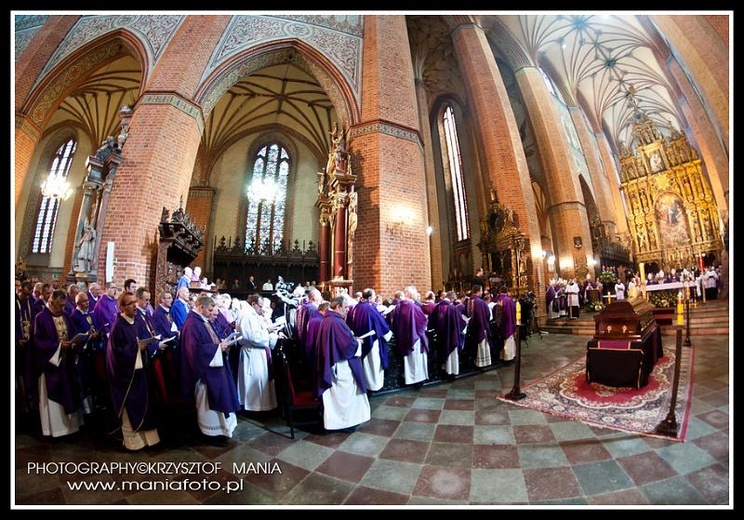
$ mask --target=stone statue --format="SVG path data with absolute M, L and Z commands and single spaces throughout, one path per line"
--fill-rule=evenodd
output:
M 93 258 L 96 234 L 95 230 L 86 219 L 83 232 L 77 246 L 77 254 L 75 260 L 74 271 L 85 273 L 89 272 Z
M 328 164 L 326 170 L 329 174 L 335 171 L 346 173 L 348 155 L 346 138 L 347 130 L 338 127 L 338 124 L 334 122 L 331 133 L 332 145 Z
M 355 232 L 357 227 L 358 219 L 357 209 L 358 201 L 358 194 L 354 191 L 349 192 L 349 198 L 347 218 L 348 223 L 347 248 L 347 263 L 349 264 L 353 263 L 353 251 Z
M 103 140 L 101 145 L 96 152 L 96 158 L 104 160 L 115 150 L 116 142 L 113 136 L 109 135 L 106 139 Z
M 121 128 L 120 133 L 117 138 L 117 147 L 119 151 L 122 149 L 128 137 L 128 125 L 124 124 L 122 124 Z
M 661 171 L 663 169 L 663 165 L 661 157 L 657 151 L 650 157 L 650 162 L 651 172 L 654 173 Z

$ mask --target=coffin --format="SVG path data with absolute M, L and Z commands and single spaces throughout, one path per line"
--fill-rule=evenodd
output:
M 595 336 L 587 343 L 586 370 L 586 382 L 597 383 L 613 387 L 625 387 L 640 388 L 648 384 L 648 377 L 659 358 L 663 356 L 660 328 L 654 317 L 654 306 L 642 297 L 610 303 L 602 312 L 594 316 L 595 324 Z

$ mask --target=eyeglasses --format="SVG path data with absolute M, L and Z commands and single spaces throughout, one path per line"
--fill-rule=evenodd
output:
M 133 300 L 122 304 L 122 307 L 130 306 L 131 305 L 136 304 L 136 300 Z

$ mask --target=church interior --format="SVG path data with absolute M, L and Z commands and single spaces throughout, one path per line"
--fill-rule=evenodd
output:
M 186 267 L 200 267 L 203 286 L 245 298 L 249 276 L 261 285 L 318 286 L 327 297 L 372 288 L 384 298 L 413 285 L 421 292 L 467 291 L 480 267 L 491 287 L 503 285 L 512 296 L 534 296 L 536 323 L 552 334 L 531 340 L 545 359 L 525 370 L 536 377 L 564 364 L 568 355 L 544 346 L 552 341 L 578 356 L 587 342 L 578 323 L 569 339 L 551 331 L 545 291 L 558 281 L 614 279 L 645 286 L 661 273 L 721 273 L 721 301 L 728 298 L 731 163 L 730 112 L 732 13 L 482 13 L 405 14 L 173 13 L 14 13 L 11 262 L 29 278 L 59 285 L 138 281 L 154 294 L 174 290 Z M 724 505 L 734 503 L 729 493 L 728 330 L 711 337 L 711 351 L 700 354 L 696 385 L 703 398 L 693 413 L 693 432 L 683 448 L 658 441 L 625 450 L 599 434 L 608 465 L 630 457 L 640 475 L 644 452 L 674 469 L 667 475 L 637 479 L 624 491 L 541 494 L 529 481 L 550 473 L 542 464 L 514 500 L 477 490 L 476 479 L 498 466 L 435 461 L 469 483 L 470 494 L 423 493 L 417 484 L 400 494 L 370 481 L 431 465 L 425 457 L 367 474 L 383 457 L 361 439 L 345 452 L 339 437 L 304 442 L 294 461 L 286 444 L 245 423 L 243 451 L 227 456 L 210 450 L 186 454 L 210 460 L 278 460 L 310 472 L 305 487 L 267 488 L 256 482 L 233 503 L 202 494 L 170 498 L 181 504 L 302 504 L 304 496 L 324 504 L 365 504 L 363 483 L 375 504 Z M 436 399 L 461 395 L 474 402 L 469 429 L 507 422 L 505 407 L 479 409 L 480 386 L 473 381 L 429 397 Z M 82 498 L 45 483 L 38 490 L 25 474 L 21 502 L 71 504 Z M 320 452 L 353 468 L 355 456 L 366 469 L 328 484 L 328 474 L 308 465 Z M 386 421 L 401 419 L 393 403 L 377 402 L 367 443 L 401 434 L 385 431 Z M 63 442 L 44 447 L 26 434 L 15 448 L 23 462 L 37 452 L 82 456 Z M 456 444 L 410 426 L 406 443 Z M 105 498 L 111 504 L 136 504 L 137 496 L 117 493 Z M 519 438 L 504 442 L 503 456 L 518 458 Z M 510 380 L 501 370 L 486 383 L 490 392 L 497 379 Z M 434 401 L 402 394 L 424 408 Z M 494 483 L 509 483 L 505 465 Z M 461 443 L 478 447 L 477 435 Z M 684 457 L 700 465 L 683 469 Z M 563 471 L 577 464 L 556 464 Z

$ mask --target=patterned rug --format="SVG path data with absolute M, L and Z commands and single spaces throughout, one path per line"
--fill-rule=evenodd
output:
M 680 441 L 685 441 L 689 419 L 692 385 L 693 348 L 683 347 L 680 368 L 680 374 L 674 418 L 678 427 L 676 436 L 659 434 L 655 429 L 669 416 L 674 378 L 675 348 L 664 348 L 664 357 L 660 358 L 649 377 L 648 385 L 640 389 L 625 387 L 615 388 L 596 383 L 587 383 L 585 379 L 585 355 L 543 378 L 521 388 L 526 397 L 516 402 L 501 396 L 501 400 L 523 407 L 581 422 L 593 426 Z

